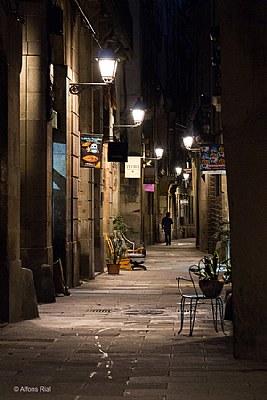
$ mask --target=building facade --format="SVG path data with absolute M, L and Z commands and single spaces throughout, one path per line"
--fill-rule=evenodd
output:
M 3 218 L 1 237 L 3 237 L 1 256 L 1 321 L 13 321 L 36 316 L 36 298 L 33 290 L 31 299 L 27 300 L 27 290 L 23 293 L 23 287 L 27 285 L 37 290 L 36 271 L 42 266 L 48 266 L 52 269 L 59 258 L 62 263 L 66 284 L 71 287 L 79 285 L 80 279 L 93 279 L 96 272 L 105 270 L 105 235 L 112 227 L 112 217 L 118 213 L 119 201 L 119 165 L 107 161 L 108 142 L 114 140 L 113 117 L 119 120 L 120 86 L 123 81 L 123 64 L 132 57 L 132 21 L 127 1 L 41 1 L 22 1 L 15 3 L 8 1 L 1 2 L 1 85 L 3 89 L 1 123 L 2 146 L 1 155 L 2 172 L 1 213 Z M 112 45 L 121 60 L 116 83 L 107 88 L 91 88 L 76 96 L 70 92 L 70 84 L 79 82 L 98 83 L 101 79 L 95 59 L 100 48 Z M 103 163 L 100 169 L 80 168 L 80 133 L 101 135 L 103 146 Z

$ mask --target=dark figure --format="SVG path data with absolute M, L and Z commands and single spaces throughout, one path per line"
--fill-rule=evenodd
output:
M 171 213 L 167 212 L 165 217 L 162 220 L 162 229 L 164 230 L 165 234 L 165 239 L 166 245 L 171 245 L 171 226 L 173 223 L 173 221 L 171 217 L 170 219 L 170 214 Z

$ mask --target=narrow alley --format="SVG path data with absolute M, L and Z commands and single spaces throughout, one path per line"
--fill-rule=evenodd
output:
M 0 374 L 1 378 L 0 398 L 6 400 L 21 399 L 90 400 L 117 400 L 123 398 L 139 398 L 143 400 L 220 400 L 224 399 L 261 400 L 266 399 L 267 381 L 267 364 L 236 360 L 232 356 L 232 330 L 230 321 L 226 321 L 226 336 L 221 331 L 215 332 L 212 323 L 210 306 L 199 305 L 193 337 L 188 336 L 189 324 L 187 319 L 182 333 L 178 335 L 180 319 L 176 277 L 180 275 L 186 276 L 188 267 L 200 259 L 203 253 L 196 251 L 193 239 L 174 241 L 171 247 L 160 244 L 148 247 L 146 264 L 147 270 L 121 270 L 120 275 L 99 274 L 94 281 L 83 282 L 81 286 L 71 290 L 71 297 L 58 297 L 56 303 L 39 305 L 40 318 L 7 325 L 0 330 L 1 352 Z

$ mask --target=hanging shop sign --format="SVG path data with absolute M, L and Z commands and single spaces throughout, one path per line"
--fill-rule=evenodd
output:
M 155 184 L 155 168 L 153 167 L 148 167 L 144 168 L 144 184 Z
M 206 144 L 202 144 L 204 145 L 200 145 L 200 168 L 203 174 L 222 174 L 226 173 L 225 163 L 224 146 L 225 145 L 219 144 L 214 145 Z
M 128 143 L 126 142 L 109 142 L 108 145 L 108 162 L 127 162 L 128 160 Z
M 100 168 L 101 164 L 102 149 L 102 145 L 103 135 L 101 134 L 80 134 L 80 146 L 81 150 L 80 165 L 81 167 L 92 168 Z
M 141 157 L 133 156 L 129 156 L 128 158 L 128 162 L 125 163 L 125 178 L 141 178 Z
M 155 188 L 155 185 L 153 184 L 144 184 L 144 191 L 149 192 L 154 192 Z

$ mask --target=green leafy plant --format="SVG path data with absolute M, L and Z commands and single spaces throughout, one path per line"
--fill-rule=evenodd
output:
M 110 243 L 111 241 L 110 254 L 110 262 L 114 263 L 115 264 L 119 264 L 121 260 L 125 255 L 125 253 L 127 249 L 125 243 L 121 234 L 120 231 L 114 231 L 113 233 L 109 235 Z
M 199 276 L 199 279 L 208 280 L 214 280 L 214 281 L 218 280 L 219 274 L 219 257 L 217 252 L 216 252 L 211 256 L 205 255 L 194 268 L 193 271 L 195 275 Z
M 226 259 L 224 260 L 230 259 L 230 222 L 227 220 L 222 220 L 219 226 L 219 228 L 217 232 L 213 235 L 213 237 L 217 242 L 216 247 L 216 251 L 221 255 L 221 259 Z
M 127 248 L 123 235 L 127 232 L 128 228 L 123 219 L 121 216 L 116 216 L 113 220 L 113 231 L 109 236 L 108 234 L 109 256 L 108 261 L 115 264 L 119 264 L 122 258 L 124 258 L 126 254 Z
M 113 220 L 113 225 L 114 231 L 118 231 L 122 233 L 121 234 L 125 235 L 129 228 L 129 227 L 125 222 L 122 216 L 115 216 Z
M 223 276 L 226 283 L 231 283 L 232 279 L 232 268 L 230 254 L 230 224 L 229 220 L 226 220 L 226 219 L 221 221 L 218 231 L 213 235 L 213 239 L 217 240 L 216 248 L 216 252 L 217 251 L 219 255 L 220 253 L 221 263 L 224 267 L 226 269 Z
M 220 265 L 219 260 L 218 253 L 215 252 L 212 257 L 207 255 L 202 258 L 197 265 L 191 267 L 192 272 L 199 277 L 199 286 L 204 295 L 209 298 L 215 298 L 220 295 L 224 285 L 225 281 L 219 278 L 219 271 Z

